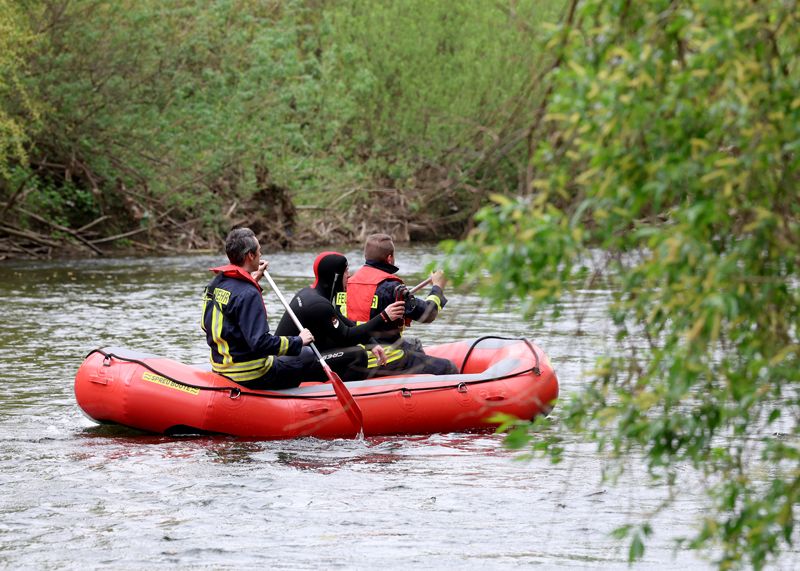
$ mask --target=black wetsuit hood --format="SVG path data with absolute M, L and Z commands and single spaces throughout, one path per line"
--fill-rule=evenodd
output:
M 346 257 L 340 253 L 336 252 L 323 252 L 316 257 L 313 268 L 316 280 L 312 286 L 322 297 L 333 303 L 337 293 L 344 291 L 344 285 L 343 281 L 344 275 L 348 267 L 348 263 Z

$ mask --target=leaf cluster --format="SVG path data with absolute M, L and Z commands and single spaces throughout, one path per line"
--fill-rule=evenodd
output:
M 36 48 L 35 35 L 29 27 L 19 6 L 11 0 L 0 0 L 0 185 L 10 177 L 13 164 L 26 162 L 28 155 L 26 146 L 37 127 L 40 111 L 36 101 L 25 84 L 25 79 L 29 71 L 28 60 Z

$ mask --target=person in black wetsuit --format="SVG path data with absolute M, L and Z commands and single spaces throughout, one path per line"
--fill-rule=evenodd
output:
M 315 283 L 310 287 L 300 290 L 289 303 L 302 325 L 310 330 L 318 347 L 332 368 L 345 380 L 351 380 L 405 373 L 449 374 L 457 372 L 456 367 L 448 360 L 429 356 L 406 347 L 383 347 L 373 338 L 374 332 L 402 317 L 406 310 L 405 301 L 396 301 L 364 323 L 358 325 L 343 315 L 334 303 L 338 297 L 346 292 L 349 275 L 347 259 L 341 254 L 334 252 L 324 252 L 317 257 L 314 264 Z M 297 335 L 297 328 L 289 315 L 284 314 L 276 330 L 276 335 Z
M 403 301 L 391 304 L 367 323 L 358 325 L 342 316 L 333 304 L 336 295 L 346 290 L 346 284 L 349 276 L 347 259 L 342 254 L 335 252 L 322 252 L 314 262 L 315 283 L 297 292 L 290 302 L 290 306 L 303 326 L 308 328 L 314 337 L 316 345 L 331 368 L 345 381 L 364 379 L 371 375 L 372 370 L 385 365 L 391 360 L 399 357 L 392 354 L 387 355 L 382 346 L 372 339 L 371 332 L 383 323 L 388 323 L 401 317 L 404 311 Z M 276 329 L 276 335 L 293 336 L 299 333 L 289 313 L 284 313 Z

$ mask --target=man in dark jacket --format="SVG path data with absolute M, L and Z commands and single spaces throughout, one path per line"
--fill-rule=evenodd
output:
M 351 319 L 358 322 L 368 320 L 389 304 L 400 298 L 406 299 L 405 319 L 381 326 L 374 336 L 383 343 L 395 343 L 399 341 L 405 327 L 413 321 L 428 323 L 436 319 L 440 310 L 446 305 L 447 301 L 443 291 L 446 281 L 443 272 L 439 270 L 431 274 L 432 288 L 424 300 L 407 294 L 403 280 L 396 275 L 398 269 L 395 265 L 395 248 L 391 237 L 386 234 L 374 234 L 367 237 L 364 248 L 365 264 L 350 278 L 346 300 L 346 315 Z
M 211 269 L 216 275 L 204 290 L 202 328 L 205 332 L 210 349 L 212 369 L 238 383 L 252 389 L 278 389 L 298 386 L 302 381 L 325 380 L 325 376 L 310 348 L 304 348 L 315 339 L 307 328 L 291 336 L 278 336 L 270 333 L 261 287 L 258 283 L 269 263 L 261 260 L 261 249 L 257 238 L 249 228 L 239 228 L 230 232 L 226 239 L 225 248 L 230 264 Z
M 341 254 L 334 252 L 324 252 L 317 257 L 314 264 L 315 283 L 310 287 L 299 291 L 290 303 L 300 322 L 311 330 L 321 351 L 341 360 L 336 366 L 330 365 L 347 380 L 372 376 L 393 375 L 406 372 L 441 374 L 457 372 L 455 366 L 448 360 L 428 356 L 405 347 L 382 347 L 374 337 L 374 333 L 402 318 L 405 311 L 405 301 L 392 301 L 370 319 L 359 325 L 340 313 L 334 302 L 346 292 L 349 286 L 349 273 L 347 259 Z M 289 316 L 285 314 L 278 326 L 276 333 L 284 335 L 296 333 L 297 329 Z M 371 347 L 371 354 L 366 351 Z

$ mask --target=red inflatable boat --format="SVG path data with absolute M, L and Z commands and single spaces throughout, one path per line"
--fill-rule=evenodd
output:
M 359 431 L 345 412 L 330 383 L 306 383 L 295 389 L 272 391 L 250 390 L 202 367 L 187 365 L 165 358 L 118 348 L 105 348 L 92 351 L 79 368 L 74 382 L 77 403 L 89 417 L 101 423 L 113 423 L 151 432 L 171 434 L 212 433 L 267 439 L 280 439 L 308 436 L 323 438 L 353 437 Z M 558 394 L 557 379 L 544 352 L 528 340 L 485 337 L 477 340 L 426 347 L 426 353 L 449 359 L 459 367 L 460 373 L 455 375 L 400 375 L 346 383 L 363 413 L 364 436 L 468 431 L 495 427 L 488 419 L 500 411 L 526 420 L 550 410 Z

